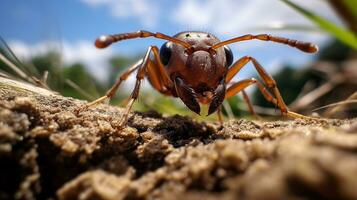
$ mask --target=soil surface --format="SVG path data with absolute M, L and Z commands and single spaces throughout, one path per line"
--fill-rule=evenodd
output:
M 125 129 L 121 130 L 117 128 L 123 109 L 104 105 L 76 114 L 75 110 L 86 102 L 61 96 L 34 88 L 26 88 L 17 83 L 0 83 L 0 199 L 104 199 L 108 200 L 131 199 L 284 199 L 357 199 L 357 119 L 329 120 L 251 121 L 241 119 L 226 121 L 222 129 L 215 123 L 198 122 L 187 117 L 179 116 L 164 117 L 156 112 L 143 113 L 133 112 Z

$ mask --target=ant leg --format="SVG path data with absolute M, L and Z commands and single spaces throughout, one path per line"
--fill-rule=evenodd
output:
M 287 107 L 278 89 L 275 81 L 255 59 L 249 56 L 246 56 L 242 58 L 235 62 L 229 70 L 226 77 L 226 82 L 229 82 L 234 76 L 236 74 L 250 61 L 252 62 L 255 68 L 262 79 L 267 86 L 268 88 L 272 89 L 275 96 L 277 100 L 277 102 L 276 106 L 278 106 L 282 113 L 285 114 L 288 112 Z
M 108 99 L 114 96 L 122 81 L 126 80 L 131 73 L 138 69 L 135 86 L 132 92 L 128 102 L 124 113 L 120 123 L 119 128 L 126 124 L 128 116 L 133 104 L 138 97 L 139 92 L 142 79 L 143 79 L 147 73 L 149 77 L 154 88 L 158 90 L 163 93 L 167 93 L 169 88 L 173 86 L 173 84 L 165 70 L 163 65 L 160 60 L 158 48 L 155 46 L 150 46 L 146 53 L 144 58 L 139 61 L 133 66 L 123 73 L 112 87 L 106 94 L 105 96 L 101 97 L 79 109 L 78 111 L 84 110 L 90 107 L 98 104 L 103 102 Z M 154 56 L 154 61 L 150 60 L 150 53 L 153 52 Z
M 250 100 L 248 95 L 247 94 L 243 88 L 242 92 L 243 98 L 248 107 L 250 113 L 257 118 L 258 117 L 254 110 L 253 106 Z
M 245 56 L 235 62 L 229 70 L 226 77 L 226 83 L 227 83 L 250 61 L 252 62 L 255 68 L 262 79 L 267 86 L 268 88 L 272 89 L 275 96 L 274 101 L 277 103 L 271 102 L 275 105 L 280 109 L 283 115 L 287 115 L 292 117 L 295 118 L 310 118 L 293 112 L 292 111 L 288 111 L 288 109 L 278 89 L 275 81 L 255 59 L 249 56 Z M 264 86 L 264 88 L 260 88 L 264 96 L 269 98 L 270 97 L 266 96 L 267 92 L 270 94 Z
M 153 87 L 155 89 L 161 93 L 167 95 L 171 95 L 171 87 L 174 87 L 170 84 L 172 84 L 171 80 L 163 78 L 162 73 L 157 66 L 157 65 L 154 61 L 150 60 L 148 62 L 147 73 L 148 79 L 151 84 Z M 166 73 L 167 74 L 168 73 L 164 72 L 164 77 Z M 169 81 L 164 81 L 167 80 Z
M 147 72 L 148 78 L 151 84 L 154 88 L 160 92 L 165 92 L 166 89 L 163 83 L 161 78 L 160 73 L 154 66 L 155 66 L 155 64 L 152 60 L 148 60 L 148 63 L 149 67 L 147 68 Z
M 264 87 L 262 83 L 261 83 L 257 80 L 253 78 L 249 79 L 245 79 L 237 82 L 228 87 L 226 91 L 225 99 L 227 99 L 235 95 L 243 90 L 249 86 L 253 84 L 257 84 L 258 88 L 262 93 L 266 100 L 274 104 L 275 106 L 277 103 L 277 101 L 268 90 Z
M 143 62 L 142 59 L 140 60 L 127 70 L 120 76 L 111 88 L 111 89 L 108 90 L 105 95 L 89 103 L 78 109 L 77 112 L 80 112 L 94 106 L 104 102 L 109 99 L 113 97 L 118 89 L 122 82 L 127 79 L 130 74 L 131 74 L 140 67 L 141 63 Z
M 245 102 L 247 106 L 249 111 L 254 117 L 258 118 L 258 116 L 255 112 L 252 104 L 249 97 L 245 91 L 244 89 L 240 92 L 242 92 L 243 99 Z M 230 86 L 236 83 L 234 82 L 230 82 Z
M 221 107 L 218 107 L 217 110 L 217 114 L 219 122 L 221 127 L 223 127 L 223 118 L 222 114 Z
M 249 86 L 253 84 L 257 84 L 258 88 L 261 92 L 266 100 L 274 104 L 274 105 L 279 107 L 277 98 L 276 98 L 266 89 L 262 83 L 257 80 L 253 78 L 251 79 L 245 79 L 240 81 L 233 84 L 228 88 L 226 92 L 225 99 L 227 99 L 235 95 L 243 90 Z M 285 114 L 289 116 L 295 118 L 312 119 L 314 119 L 294 112 L 288 111 Z
M 174 87 L 173 83 L 170 78 L 164 66 L 161 61 L 160 57 L 159 50 L 156 46 L 151 46 L 151 50 L 154 56 L 154 60 L 148 60 L 148 70 L 147 72 L 150 80 L 155 89 L 156 89 L 162 93 L 167 94 L 171 94 L 168 89 Z
M 147 53 L 148 55 L 152 51 L 154 55 L 154 61 L 156 62 L 151 61 L 148 56 L 147 62 L 148 68 L 147 72 L 151 82 L 154 88 L 163 93 L 167 93 L 169 91 L 166 89 L 172 87 L 173 84 L 166 72 L 164 67 L 160 60 L 158 47 L 152 46 L 148 49 Z M 121 84 L 124 81 L 136 70 L 142 65 L 144 65 L 145 60 L 141 59 L 126 71 L 120 76 L 112 87 L 112 88 L 107 91 L 106 95 L 99 98 L 87 104 L 80 108 L 77 112 L 82 111 L 99 104 L 113 97 Z M 130 104 L 130 101 L 127 103 Z
M 130 110 L 131 110 L 133 104 L 137 98 L 138 98 L 141 84 L 141 82 L 147 74 L 151 79 L 153 86 L 161 92 L 165 92 L 167 88 L 174 84 L 172 82 L 169 78 L 164 68 L 164 67 L 160 61 L 158 52 L 158 48 L 155 46 L 150 46 L 148 50 L 147 51 L 142 63 L 139 68 L 136 77 L 136 81 L 134 89 L 130 95 L 130 99 L 126 107 L 126 109 L 119 124 L 119 127 L 122 127 L 127 123 Z M 154 62 L 150 60 L 150 55 L 152 51 L 154 54 Z

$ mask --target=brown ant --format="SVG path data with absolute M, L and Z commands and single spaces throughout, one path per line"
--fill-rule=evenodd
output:
M 283 114 L 295 118 L 308 118 L 302 115 L 289 111 L 278 89 L 275 81 L 255 59 L 249 56 L 243 57 L 233 63 L 233 53 L 227 45 L 232 43 L 249 40 L 256 39 L 264 41 L 270 41 L 285 44 L 308 53 L 315 53 L 319 48 L 313 44 L 265 34 L 255 35 L 250 34 L 234 38 L 221 42 L 218 38 L 211 34 L 206 32 L 195 32 L 193 31 L 181 32 L 171 37 L 161 33 L 154 33 L 146 31 L 138 31 L 136 32 L 102 36 L 97 39 L 95 43 L 96 47 L 100 48 L 104 48 L 115 42 L 128 39 L 152 37 L 167 40 L 159 50 L 156 46 L 150 46 L 147 51 L 144 58 L 140 60 L 121 75 L 106 95 L 105 95 L 79 109 L 83 110 L 113 97 L 121 83 L 132 73 L 137 70 L 136 78 L 136 82 L 127 105 L 126 110 L 119 125 L 121 127 L 125 125 L 128 119 L 128 115 L 134 102 L 138 98 L 141 82 L 146 75 L 152 86 L 161 93 L 170 96 L 179 97 L 189 109 L 198 114 L 200 113 L 200 107 L 199 102 L 203 104 L 209 104 L 208 116 L 217 110 L 219 118 L 222 125 L 222 120 L 220 112 L 220 106 L 224 100 L 231 97 L 240 92 L 243 92 L 244 98 L 253 114 L 254 112 L 250 102 L 244 90 L 248 85 L 256 84 L 266 99 L 280 109 Z M 232 79 L 250 60 L 265 84 L 253 78 L 241 80 L 237 82 L 231 82 Z

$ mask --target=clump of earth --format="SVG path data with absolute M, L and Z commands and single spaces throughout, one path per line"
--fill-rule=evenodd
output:
M 105 105 L 100 105 L 77 114 L 75 110 L 86 102 L 37 89 L 21 87 L 15 84 L 0 83 L 0 199 L 107 199 L 257 199 L 357 199 L 357 119 L 337 119 L 270 121 L 237 119 L 227 120 L 221 128 L 217 122 L 198 122 L 188 117 L 178 116 L 164 116 L 155 112 L 140 113 L 134 112 L 130 114 L 128 125 L 123 130 L 118 125 L 124 109 Z

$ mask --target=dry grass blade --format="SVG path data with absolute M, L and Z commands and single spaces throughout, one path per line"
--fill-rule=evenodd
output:
M 344 105 L 350 104 L 357 103 L 357 92 L 355 92 L 350 96 L 346 99 L 346 100 L 331 104 L 324 106 L 324 108 L 327 107 L 334 107 L 333 108 L 326 111 L 325 114 L 328 117 L 332 116 L 333 114 L 338 112 L 344 108 L 346 106 Z
M 9 61 L 10 59 L 12 63 L 20 68 L 24 73 L 29 74 L 36 75 L 34 74 L 39 75 L 39 73 L 37 69 L 34 65 L 30 65 L 31 63 L 30 64 L 25 66 L 18 58 L 14 52 L 12 50 L 4 39 L 0 36 L 0 42 L 2 51 L 3 49 L 4 56 L 8 58 Z
M 8 78 L 12 78 L 11 75 L 4 71 L 0 69 L 0 76 Z
M 47 84 L 47 83 L 49 72 L 46 70 L 43 75 L 42 78 L 42 82 L 46 84 Z
M 41 87 L 46 89 L 51 90 L 48 85 L 41 80 L 34 76 L 31 76 L 31 80 L 32 79 L 35 81 L 36 85 L 40 86 Z
M 9 56 L 14 60 L 15 60 L 16 63 L 15 64 L 22 67 L 23 69 L 23 65 L 22 63 L 17 57 L 13 51 L 11 49 L 5 40 L 0 36 L 0 41 L 2 46 L 3 44 L 3 48 L 8 55 Z
M 304 97 L 299 98 L 299 100 L 289 106 L 292 110 L 298 110 L 302 108 L 306 107 L 313 102 L 324 95 L 332 90 L 337 85 L 336 82 L 335 82 L 330 81 L 326 83 L 317 88 L 303 96 Z
M 325 108 L 329 108 L 331 107 L 343 105 L 357 103 L 357 100 L 345 100 L 343 101 L 342 101 L 326 105 L 312 110 L 314 112 Z
M 9 67 L 21 78 L 30 82 L 35 83 L 34 80 L 32 80 L 29 76 L 13 63 L 9 60 L 2 54 L 0 54 L 0 60 L 2 61 Z
M 234 115 L 231 107 L 227 101 L 224 101 L 222 104 L 222 105 L 226 112 L 229 119 L 234 119 Z
M 4 39 L 0 36 L 0 41 L 3 48 L 1 49 L 0 54 L 0 60 L 4 62 L 10 69 L 14 71 L 17 76 L 22 79 L 36 85 L 46 89 L 50 89 L 45 82 L 44 82 L 36 77 L 28 70 L 27 69 L 17 57 L 8 45 Z M 11 57 L 13 61 L 10 60 Z M 36 70 L 33 71 L 37 71 L 37 68 Z

